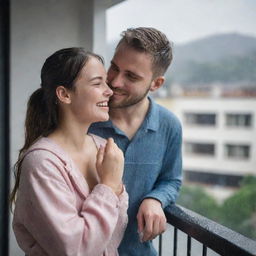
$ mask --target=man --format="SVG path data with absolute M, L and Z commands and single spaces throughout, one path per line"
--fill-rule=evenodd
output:
M 181 184 L 181 146 L 182 134 L 180 122 L 171 112 L 155 103 L 147 94 L 161 88 L 165 80 L 164 74 L 172 59 L 172 49 L 170 43 L 164 34 L 153 28 L 140 27 L 135 29 L 129 29 L 122 34 L 122 38 L 118 44 L 108 72 L 108 83 L 114 94 L 109 101 L 110 113 L 110 121 L 98 123 L 92 125 L 89 131 L 105 138 L 112 137 L 125 154 L 125 167 L 123 180 L 129 195 L 129 207 L 128 212 L 129 220 L 123 240 L 119 248 L 119 256 L 154 256 L 156 252 L 152 245 L 152 239 L 166 230 L 166 218 L 162 209 L 175 201 Z

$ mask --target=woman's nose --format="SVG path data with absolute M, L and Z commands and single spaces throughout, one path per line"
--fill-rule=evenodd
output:
M 106 82 L 106 89 L 104 93 L 105 95 L 109 97 L 113 95 L 113 91 L 111 89 Z

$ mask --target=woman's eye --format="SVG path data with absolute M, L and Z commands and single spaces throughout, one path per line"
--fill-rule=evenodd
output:
M 95 82 L 91 84 L 94 86 L 100 86 L 102 83 L 102 81 L 93 81 Z

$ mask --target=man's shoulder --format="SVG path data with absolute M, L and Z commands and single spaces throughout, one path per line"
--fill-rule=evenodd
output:
M 158 111 L 159 118 L 159 122 L 163 123 L 163 122 L 167 124 L 172 124 L 172 125 L 176 124 L 176 125 L 180 126 L 181 124 L 180 120 L 178 118 L 175 113 L 163 106 L 158 103 L 155 102 L 155 105 Z

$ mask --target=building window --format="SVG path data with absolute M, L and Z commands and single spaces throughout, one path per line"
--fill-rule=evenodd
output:
M 242 159 L 246 159 L 250 157 L 250 146 L 248 145 L 242 145 L 226 144 L 225 147 L 225 153 L 228 158 L 235 158 Z
M 229 113 L 227 114 L 226 115 L 226 124 L 227 126 L 236 127 L 251 127 L 252 125 L 252 115 L 250 114 L 241 114 L 233 113 Z
M 185 142 L 185 153 L 190 154 L 204 155 L 208 156 L 213 156 L 215 153 L 215 145 L 211 143 L 199 143 Z
M 224 171 L 220 173 L 216 172 L 217 173 L 212 173 L 206 170 L 205 171 L 193 170 L 184 170 L 185 178 L 186 182 L 194 182 L 204 184 L 215 185 L 226 186 L 235 187 L 239 187 L 240 183 L 243 178 L 243 176 L 237 175 L 229 175 L 225 174 L 225 171 Z
M 196 113 L 188 112 L 184 114 L 185 119 L 185 123 L 191 125 L 209 126 L 215 126 L 216 124 L 216 114 L 210 113 Z

